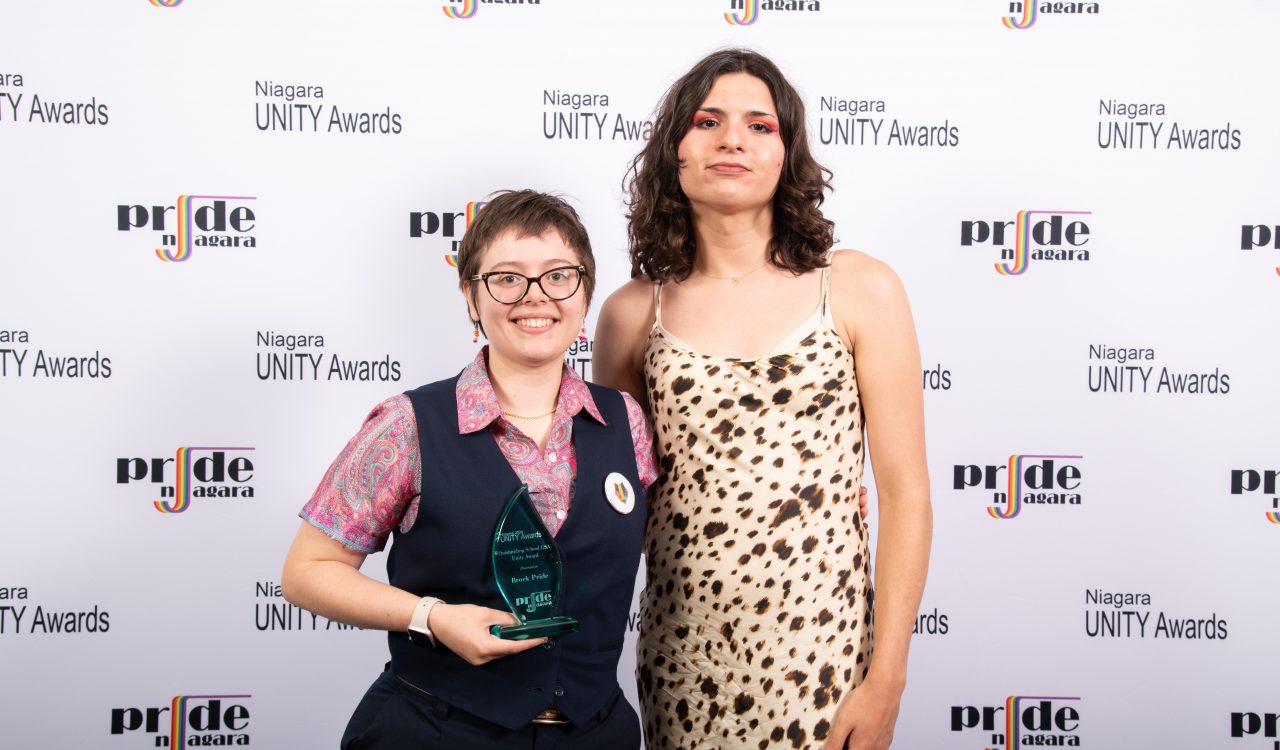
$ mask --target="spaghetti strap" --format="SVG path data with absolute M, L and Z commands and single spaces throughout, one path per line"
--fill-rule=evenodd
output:
M 830 307 L 829 300 L 831 268 L 831 262 L 834 255 L 834 250 L 828 256 L 828 264 L 823 268 L 822 277 L 820 305 L 823 324 L 830 329 L 834 329 L 834 322 Z
M 653 289 L 655 316 L 654 325 L 659 328 L 661 328 L 660 310 L 660 293 L 662 282 L 660 281 L 655 281 L 653 285 Z

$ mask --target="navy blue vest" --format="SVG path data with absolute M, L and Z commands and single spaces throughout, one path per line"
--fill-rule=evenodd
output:
M 625 404 L 619 392 L 589 384 L 593 398 L 608 426 L 601 425 L 583 409 L 574 419 L 572 436 L 577 456 L 577 477 L 570 513 L 555 539 L 564 563 L 563 613 L 578 619 L 580 630 L 546 645 L 474 667 L 443 646 L 433 649 L 412 645 L 404 632 L 388 633 L 393 672 L 463 711 L 512 729 L 525 725 L 541 711 L 553 705 L 579 725 L 594 716 L 617 691 L 617 669 L 639 563 L 647 505 L 637 469 Z M 395 533 L 387 564 L 389 583 L 418 595 L 434 595 L 451 604 L 470 603 L 506 611 L 491 572 L 490 549 L 499 514 L 520 481 L 487 428 L 464 436 L 457 433 L 456 377 L 408 391 L 417 422 L 422 460 L 422 491 L 417 518 L 408 533 Z M 636 508 L 629 514 L 618 513 L 604 498 L 604 480 L 611 471 L 623 474 L 637 491 Z

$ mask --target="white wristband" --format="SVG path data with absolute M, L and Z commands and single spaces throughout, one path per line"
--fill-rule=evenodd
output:
M 429 618 L 431 611 L 441 600 L 435 597 L 425 596 L 420 599 L 413 612 L 408 630 L 410 640 L 416 644 L 421 645 L 435 647 L 437 642 L 429 627 Z M 425 635 L 426 644 L 420 640 Z

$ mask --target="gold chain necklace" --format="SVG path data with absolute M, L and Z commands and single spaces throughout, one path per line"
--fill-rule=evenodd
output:
M 527 420 L 535 420 L 544 418 L 553 415 L 557 410 L 557 408 L 553 408 L 552 410 L 543 414 L 534 416 L 527 416 L 519 415 L 505 410 L 501 411 L 503 415 L 514 419 Z
M 716 276 L 709 274 L 704 271 L 699 270 L 700 274 L 708 278 L 716 280 L 730 280 L 734 286 L 739 285 L 741 281 L 770 264 L 767 262 L 759 266 L 746 273 L 739 276 Z

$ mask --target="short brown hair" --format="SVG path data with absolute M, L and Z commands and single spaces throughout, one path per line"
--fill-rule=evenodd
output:
M 827 252 L 833 244 L 833 222 L 825 218 L 819 209 L 830 186 L 831 172 L 816 161 L 809 148 L 803 101 L 772 60 L 746 49 L 727 49 L 710 53 L 670 87 L 659 104 L 650 140 L 632 162 L 623 183 L 629 202 L 628 235 L 632 277 L 644 275 L 655 281 L 687 278 L 693 269 L 695 244 L 689 200 L 680 188 L 678 146 L 691 127 L 693 117 L 720 75 L 743 72 L 761 79 L 769 89 L 776 107 L 786 155 L 773 201 L 773 234 L 769 246 L 769 259 L 774 265 L 799 273 L 825 266 Z
M 582 282 L 589 307 L 595 284 L 595 262 L 588 234 L 577 213 L 565 200 L 557 196 L 528 189 L 496 191 L 479 211 L 460 242 L 457 257 L 460 285 L 464 285 L 473 277 L 479 274 L 484 253 L 493 241 L 508 230 L 514 231 L 518 238 L 539 236 L 553 229 L 566 244 L 577 253 L 580 264 L 586 268 Z M 478 307 L 477 284 L 471 284 L 472 305 Z

